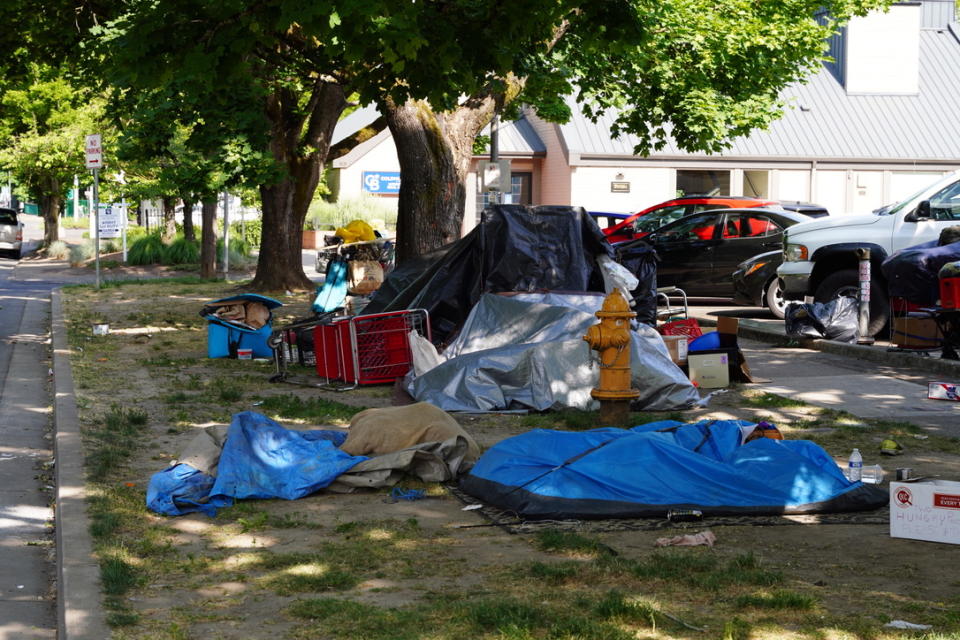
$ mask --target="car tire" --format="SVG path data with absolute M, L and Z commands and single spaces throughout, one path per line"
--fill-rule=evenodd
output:
M 859 290 L 859 277 L 857 269 L 845 269 L 833 273 L 826 277 L 817 288 L 814 297 L 817 302 L 827 302 L 842 295 L 845 295 L 856 298 Z M 867 332 L 872 336 L 876 336 L 882 332 L 889 320 L 889 303 L 885 290 L 875 280 L 871 281 L 870 302 L 870 319 Z
M 785 315 L 785 309 L 788 302 L 783 296 L 782 289 L 780 285 L 779 278 L 775 277 L 764 287 L 763 301 L 768 310 L 778 319 L 784 319 Z

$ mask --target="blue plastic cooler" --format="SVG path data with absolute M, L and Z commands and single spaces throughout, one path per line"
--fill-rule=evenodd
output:
M 207 337 L 208 358 L 236 357 L 238 349 L 251 349 L 253 357 L 272 357 L 273 353 L 267 342 L 272 332 L 272 310 L 281 306 L 281 302 L 268 297 L 256 294 L 241 294 L 216 300 L 208 304 L 218 304 L 236 302 L 259 302 L 271 311 L 268 322 L 261 328 L 255 329 L 227 320 L 222 319 L 210 313 L 202 315 L 208 320 Z

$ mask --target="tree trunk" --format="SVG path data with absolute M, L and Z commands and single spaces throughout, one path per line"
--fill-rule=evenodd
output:
M 162 236 L 164 241 L 171 241 L 174 237 L 176 233 L 175 214 L 176 199 L 172 197 L 165 197 L 162 199 L 163 215 L 163 227 Z
M 193 200 L 183 199 L 183 229 L 185 238 L 189 241 L 195 241 L 196 238 L 192 212 L 193 210 L 194 204 Z
M 491 119 L 498 105 L 502 103 L 503 96 L 485 96 L 467 100 L 462 106 L 451 112 L 436 113 L 423 101 L 409 101 L 401 106 L 391 103 L 385 105 L 387 121 L 396 145 L 401 172 L 401 182 L 398 206 L 397 242 L 397 263 L 412 258 L 459 239 L 467 192 L 466 180 L 473 154 L 473 143 L 476 136 Z
M 59 220 L 62 204 L 60 190 L 60 182 L 55 178 L 51 178 L 46 181 L 46 185 L 45 193 L 42 194 L 40 204 L 42 214 L 44 221 L 44 246 L 48 247 L 54 242 L 59 241 Z
M 206 279 L 213 279 L 216 275 L 216 221 L 218 205 L 218 199 L 215 195 L 202 199 L 202 208 L 201 241 L 200 272 L 200 277 Z
M 261 186 L 262 212 L 262 236 L 256 275 L 249 288 L 260 291 L 296 290 L 312 290 L 315 285 L 304 273 L 301 250 L 303 223 L 320 178 L 334 128 L 347 103 L 342 86 L 317 80 L 305 109 L 298 102 L 298 95 L 283 89 L 277 89 L 267 98 L 266 111 L 271 123 L 270 151 L 277 164 L 285 169 L 285 176 L 276 183 Z

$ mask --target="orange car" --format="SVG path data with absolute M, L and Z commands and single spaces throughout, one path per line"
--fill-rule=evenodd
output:
M 758 198 L 735 196 L 716 196 L 696 195 L 676 198 L 650 207 L 634 214 L 615 225 L 603 229 L 607 241 L 612 244 L 640 238 L 661 227 L 688 215 L 703 211 L 727 208 L 751 208 L 778 205 L 776 201 Z

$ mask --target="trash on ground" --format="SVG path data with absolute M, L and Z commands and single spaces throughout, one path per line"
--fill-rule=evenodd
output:
M 471 504 L 466 506 L 461 509 L 463 511 L 468 511 L 477 510 L 481 509 L 483 505 L 478 503 L 474 503 L 476 504 Z
M 688 534 L 669 537 L 662 537 L 657 539 L 655 543 L 655 547 L 674 546 L 696 546 L 705 545 L 711 547 L 715 545 L 716 537 L 712 531 L 708 531 L 699 532 L 695 534 Z
M 929 625 L 913 623 L 902 620 L 893 620 L 884 625 L 885 628 L 890 628 L 906 630 L 924 630 L 932 628 L 932 625 Z
M 789 303 L 785 311 L 785 329 L 787 338 L 821 338 L 854 344 L 858 339 L 858 302 L 854 297 L 842 296 L 825 303 Z
M 955 401 L 960 401 L 960 384 L 956 383 L 942 382 L 928 382 L 928 399 Z
M 891 438 L 887 438 L 881 442 L 880 451 L 882 455 L 894 456 L 903 454 L 903 446 Z
M 960 482 L 922 478 L 912 478 L 901 482 L 895 481 L 890 483 L 890 536 L 895 537 L 953 544 L 960 544 Z

